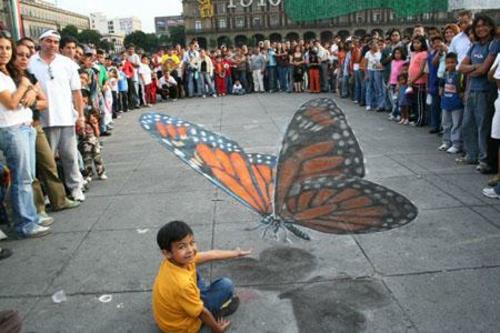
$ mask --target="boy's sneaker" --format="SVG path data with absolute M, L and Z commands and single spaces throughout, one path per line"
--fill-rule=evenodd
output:
M 371 111 L 371 106 L 366 106 L 366 111 Z
M 483 195 L 485 195 L 487 197 L 496 199 L 500 199 L 500 194 L 496 193 L 495 189 L 493 188 L 484 188 L 482 191 Z
M 388 118 L 389 121 L 392 121 L 396 119 L 396 117 L 394 117 L 391 113 Z
M 444 143 L 442 145 L 438 147 L 438 150 L 441 151 L 448 151 L 450 147 L 448 144 Z
M 500 184 L 500 174 L 498 174 L 496 175 L 489 180 L 487 184 L 489 184 L 487 185 L 493 187 L 496 186 L 499 182 Z
M 45 227 L 37 224 L 35 224 L 32 229 L 28 232 L 22 231 L 22 236 L 26 238 L 33 238 L 42 237 L 49 234 L 50 233 L 50 229 L 49 227 Z
M 484 162 L 479 162 L 479 163 L 476 167 L 476 171 L 481 172 L 479 173 L 486 174 L 491 173 L 492 170 L 490 166 Z
M 54 220 L 52 217 L 48 216 L 46 212 L 43 211 L 38 214 L 39 219 L 38 224 L 38 225 L 46 227 L 52 225 L 54 221 Z
M 446 151 L 447 153 L 452 154 L 456 154 L 460 152 L 461 150 L 458 148 L 454 146 L 451 147 L 447 150 Z
M 238 309 L 240 301 L 238 296 L 233 296 L 230 300 L 226 302 L 216 314 L 214 314 L 214 317 L 218 318 L 230 316 L 232 314 Z
M 410 123 L 409 121 L 409 125 L 413 127 L 416 127 L 416 122 L 415 121 L 411 121 Z
M 101 180 L 107 180 L 108 178 L 106 174 L 104 173 L 100 174 L 102 175 L 98 175 L 98 179 Z
M 77 189 L 72 192 L 72 196 L 74 200 L 82 202 L 85 201 L 85 197 L 83 193 L 80 189 Z
M 401 118 L 399 115 L 395 117 L 395 121 L 398 122 L 402 119 Z
M 478 162 L 474 160 L 470 160 L 467 156 L 462 156 L 464 157 L 460 157 L 455 160 L 458 165 L 474 165 L 478 164 Z

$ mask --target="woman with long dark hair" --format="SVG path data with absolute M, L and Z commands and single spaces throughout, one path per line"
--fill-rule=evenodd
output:
M 14 215 L 15 228 L 18 234 L 25 237 L 34 237 L 46 235 L 50 232 L 50 228 L 39 225 L 39 218 L 36 212 L 33 197 L 32 184 L 35 178 L 35 129 L 31 126 L 32 120 L 32 112 L 30 108 L 36 101 L 37 93 L 28 78 L 19 74 L 12 61 L 12 56 L 15 49 L 15 44 L 10 35 L 4 31 L 0 33 L 0 148 L 5 156 L 9 168 L 13 174 L 11 192 L 11 198 Z M 20 78 L 17 88 L 13 78 Z

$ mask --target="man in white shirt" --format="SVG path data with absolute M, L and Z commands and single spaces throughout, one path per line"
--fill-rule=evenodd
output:
M 473 16 L 471 12 L 467 10 L 465 10 L 458 13 L 458 24 L 461 30 L 462 31 L 453 38 L 448 49 L 449 53 L 450 52 L 456 53 L 458 62 L 457 65 L 457 69 L 462 61 L 465 57 L 472 44 L 469 37 L 465 31 L 472 23 L 472 18 Z
M 80 78 L 74 62 L 68 58 L 58 53 L 60 36 L 55 30 L 49 30 L 40 35 L 40 52 L 30 58 L 29 71 L 36 76 L 48 99 L 49 106 L 47 110 L 41 114 L 40 120 L 49 141 L 51 147 L 55 154 L 59 156 L 62 163 L 66 185 L 75 200 L 84 201 L 85 197 L 82 192 L 83 180 L 78 164 L 77 139 L 75 129 L 75 121 L 80 128 L 84 128 L 84 117 Z
M 131 79 L 131 84 L 129 84 L 129 105 L 131 109 L 137 108 L 140 106 L 139 91 L 140 87 L 139 86 L 139 77 L 138 70 L 140 66 L 141 61 L 139 55 L 135 51 L 135 47 L 132 43 L 127 46 L 127 52 L 126 56 L 128 60 L 131 64 L 133 68 L 133 75 Z

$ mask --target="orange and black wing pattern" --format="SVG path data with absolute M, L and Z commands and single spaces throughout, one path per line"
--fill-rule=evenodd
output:
M 276 160 L 275 156 L 260 154 L 248 154 L 235 142 L 195 124 L 158 113 L 146 113 L 141 116 L 139 121 L 142 127 L 161 143 L 164 147 L 173 153 L 192 168 L 207 178 L 214 184 L 248 207 L 265 216 L 272 213 L 272 198 L 273 170 Z
M 357 177 L 344 180 L 336 180 L 331 176 L 307 180 L 303 182 L 294 184 L 294 188 L 288 193 L 281 214 L 282 218 L 292 221 L 299 225 L 325 233 L 342 234 L 353 234 L 374 232 L 388 230 L 404 225 L 416 218 L 418 212 L 416 207 L 405 197 L 385 187 Z
M 283 141 L 278 160 L 274 200 L 276 215 L 287 221 L 323 232 L 340 234 L 347 233 L 361 233 L 386 230 L 406 224 L 417 216 L 417 208 L 407 199 L 401 195 L 382 186 L 362 179 L 365 174 L 363 155 L 357 140 L 342 111 L 332 99 L 315 99 L 306 103 L 297 111 L 289 125 Z
M 282 206 L 288 193 L 294 185 L 318 177 L 327 177 L 335 179 L 341 179 L 364 176 L 365 172 L 362 152 L 355 136 L 347 121 L 345 115 L 332 99 L 321 98 L 309 101 L 300 107 L 293 117 L 284 136 L 278 160 L 276 190 L 274 198 L 276 213 L 280 214 Z

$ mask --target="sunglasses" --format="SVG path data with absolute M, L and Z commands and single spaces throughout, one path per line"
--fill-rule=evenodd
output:
M 55 79 L 54 78 L 53 72 L 51 67 L 49 64 L 48 69 L 48 73 L 51 80 Z
M 6 30 L 2 30 L 1 32 L 0 30 L 0 37 L 6 38 L 10 38 L 8 39 L 12 38 L 12 36 L 10 32 Z

